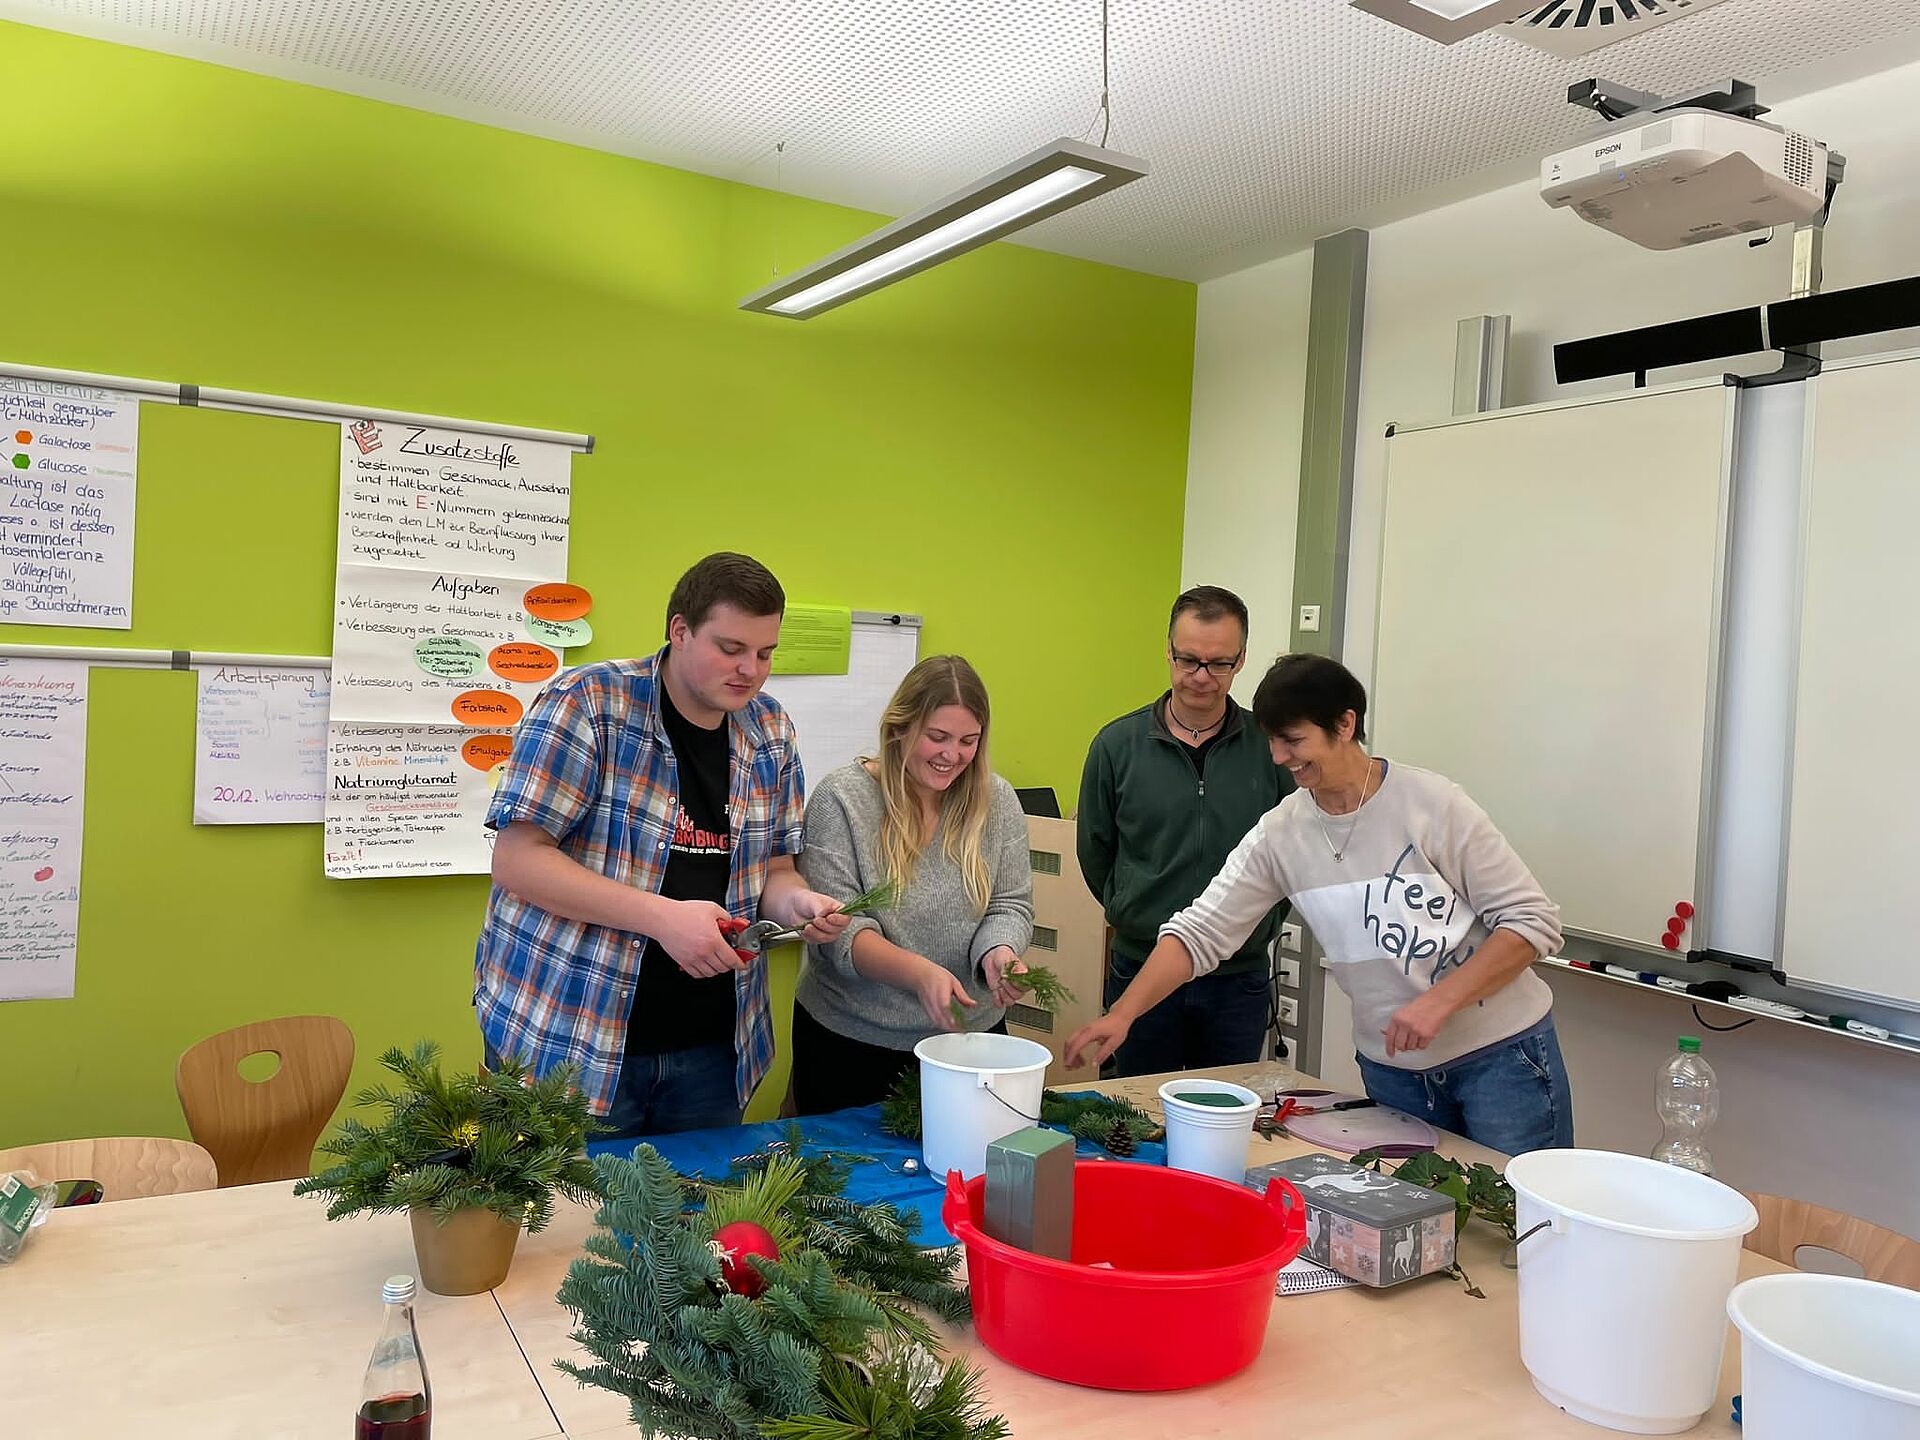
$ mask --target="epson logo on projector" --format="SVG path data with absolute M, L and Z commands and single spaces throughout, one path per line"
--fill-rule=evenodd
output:
M 1593 153 L 1596 159 L 1621 152 L 1624 148 L 1624 144 L 1620 143 L 1610 145 L 1597 148 Z

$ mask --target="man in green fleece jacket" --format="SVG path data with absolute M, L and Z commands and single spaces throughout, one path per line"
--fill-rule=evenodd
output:
M 1254 823 L 1296 787 L 1286 769 L 1273 762 L 1267 740 L 1228 691 L 1246 659 L 1248 614 L 1240 598 L 1221 587 L 1201 586 L 1182 592 L 1172 607 L 1167 646 L 1170 687 L 1160 698 L 1106 725 L 1095 738 L 1084 767 L 1077 820 L 1077 852 L 1083 873 L 1113 929 L 1104 1000 L 1111 1006 L 1139 970 L 1166 920 L 1198 898 Z M 1289 906 L 1282 900 L 1229 960 L 1138 1020 L 1115 1057 L 1119 1075 L 1137 1075 L 1257 1061 L 1270 1018 L 1269 947 Z

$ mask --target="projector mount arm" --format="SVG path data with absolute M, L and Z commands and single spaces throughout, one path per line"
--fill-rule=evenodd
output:
M 1706 109 L 1754 120 L 1770 111 L 1758 103 L 1754 85 L 1734 79 L 1681 95 L 1667 98 L 1594 77 L 1569 86 L 1567 97 L 1568 104 L 1593 110 L 1609 123 L 1632 115 L 1657 113 L 1680 108 Z

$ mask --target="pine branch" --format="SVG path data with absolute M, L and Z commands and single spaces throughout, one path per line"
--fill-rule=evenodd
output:
M 1045 966 L 1028 966 L 1024 971 L 1007 973 L 1005 977 L 1015 987 L 1025 992 L 1033 1004 L 1050 1012 L 1056 1012 L 1064 1005 L 1072 1003 L 1077 997 L 1059 978 L 1055 971 Z
M 847 915 L 869 914 L 881 910 L 893 908 L 899 903 L 900 887 L 894 879 L 890 878 L 839 906 L 840 913 Z

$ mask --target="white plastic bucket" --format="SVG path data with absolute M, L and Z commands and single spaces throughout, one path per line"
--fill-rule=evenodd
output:
M 1192 1078 L 1166 1082 L 1158 1089 L 1166 1125 L 1167 1166 L 1241 1183 L 1245 1175 L 1252 1129 L 1261 1101 L 1256 1092 L 1234 1083 L 1210 1079 Z M 1231 1107 L 1181 1101 L 1180 1094 L 1196 1092 L 1229 1096 L 1241 1103 Z
M 1793 1273 L 1764 1276 L 1741 1283 L 1731 1292 L 1726 1311 L 1741 1334 L 1741 1410 L 1745 1440 L 1797 1440 L 1825 1434 L 1864 1440 L 1920 1440 L 1920 1291 L 1844 1276 Z
M 1743 1195 L 1713 1178 L 1647 1158 L 1598 1150 L 1548 1149 L 1515 1156 L 1505 1170 L 1516 1194 L 1520 1351 L 1537 1391 L 1552 1404 L 1589 1423 L 1635 1434 L 1673 1434 L 1689 1429 L 1714 1405 L 1727 1331 L 1724 1308 L 1737 1277 L 1742 1237 L 1758 1224 L 1757 1212 Z
M 923 1157 L 931 1175 L 943 1178 L 953 1169 L 969 1180 L 984 1173 L 986 1147 L 995 1140 L 1039 1122 L 1045 1070 L 1052 1061 L 1051 1053 L 1037 1042 L 1014 1036 L 981 1032 L 939 1034 L 922 1039 L 913 1050 L 920 1062 Z

